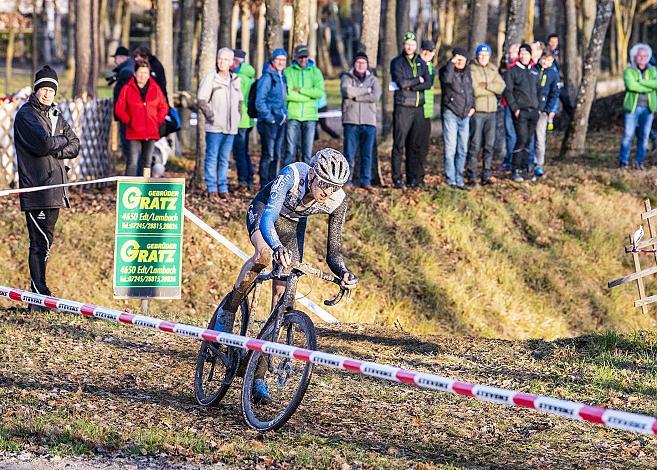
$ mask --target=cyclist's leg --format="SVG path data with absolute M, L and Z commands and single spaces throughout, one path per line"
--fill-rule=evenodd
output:
M 292 258 L 292 263 L 301 262 L 303 250 L 303 235 L 305 232 L 306 222 L 306 218 L 303 218 L 298 221 L 288 219 L 280 216 L 275 225 L 276 231 L 282 244 L 291 252 Z M 271 309 L 273 309 L 285 292 L 286 281 L 273 280 L 272 301 Z M 301 234 L 301 246 L 299 243 L 300 232 Z

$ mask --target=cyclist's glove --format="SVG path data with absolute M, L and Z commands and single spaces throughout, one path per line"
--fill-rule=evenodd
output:
M 273 259 L 275 263 L 280 265 L 284 268 L 288 268 L 292 263 L 292 255 L 290 251 L 283 246 L 278 246 L 280 247 L 275 248 L 273 252 Z
M 340 285 L 341 288 L 350 290 L 355 288 L 359 281 L 359 277 L 348 271 L 343 274 L 343 276 L 342 281 Z

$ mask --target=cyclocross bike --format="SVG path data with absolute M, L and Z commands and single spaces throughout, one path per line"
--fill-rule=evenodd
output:
M 296 410 L 303 398 L 311 377 L 313 364 L 300 362 L 255 351 L 249 351 L 233 346 L 226 346 L 203 340 L 197 359 L 195 374 L 195 394 L 197 402 L 204 406 L 214 405 L 223 398 L 236 375 L 244 376 L 241 397 L 242 413 L 249 426 L 260 431 L 276 430 L 283 426 Z M 283 273 L 279 266 L 271 272 L 258 275 L 251 289 L 240 306 L 239 320 L 232 331 L 246 337 L 251 328 L 256 310 L 260 285 L 268 281 L 279 280 L 286 282 L 284 293 L 272 310 L 257 338 L 261 340 L 281 343 L 310 350 L 317 350 L 317 333 L 313 323 L 306 313 L 293 309 L 298 281 L 301 276 L 307 275 L 340 285 L 341 281 L 338 277 L 324 272 L 305 263 L 296 263 L 288 273 Z M 262 379 L 268 386 L 272 402 L 266 405 L 255 403 L 253 390 L 256 379 Z M 334 299 L 323 302 L 330 307 L 340 302 L 347 290 L 342 288 Z M 208 324 L 210 329 L 214 327 L 217 311 Z

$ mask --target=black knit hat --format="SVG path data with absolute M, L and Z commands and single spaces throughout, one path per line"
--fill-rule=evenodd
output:
M 356 60 L 360 59 L 364 59 L 365 61 L 369 63 L 368 57 L 364 51 L 360 51 L 356 52 L 353 59 L 352 64 L 356 62 Z
M 519 51 L 521 50 L 525 50 L 529 53 L 531 54 L 532 52 L 531 45 L 526 43 L 524 44 L 523 44 L 519 47 Z
M 460 56 L 467 57 L 467 52 L 465 49 L 465 48 L 460 47 L 456 47 L 452 49 L 452 57 L 459 55 Z
M 58 83 L 58 77 L 56 71 L 49 66 L 50 65 L 45 65 L 36 73 L 33 88 L 35 93 L 39 89 L 43 87 L 48 87 L 53 88 L 57 93 Z

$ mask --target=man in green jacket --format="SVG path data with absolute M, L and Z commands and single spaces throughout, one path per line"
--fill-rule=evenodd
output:
M 318 107 L 317 103 L 324 93 L 324 79 L 322 73 L 315 65 L 314 61 L 309 58 L 309 51 L 307 45 L 300 45 L 295 48 L 295 58 L 290 66 L 285 69 L 284 73 L 287 83 L 287 93 L 286 97 L 288 116 L 286 139 L 286 151 L 283 166 L 296 162 L 297 147 L 300 147 L 302 161 L 309 163 L 312 155 L 312 149 L 316 127 L 318 120 Z
M 254 175 L 252 163 L 250 158 L 248 145 L 250 133 L 254 125 L 254 119 L 250 118 L 248 114 L 248 98 L 251 87 L 255 81 L 255 70 L 250 64 L 246 63 L 246 52 L 240 49 L 234 49 L 234 58 L 232 70 L 240 79 L 241 88 L 244 99 L 243 98 L 241 109 L 241 119 L 238 128 L 238 133 L 235 137 L 233 147 L 233 153 L 236 165 L 238 177 L 238 181 L 241 188 L 250 189 L 254 182 Z
M 422 40 L 421 47 L 420 56 L 427 66 L 428 71 L 432 84 L 430 88 L 424 91 L 424 97 L 425 99 L 423 107 L 424 119 L 424 126 L 420 132 L 422 143 L 421 142 L 420 165 L 420 173 L 418 177 L 417 186 L 424 186 L 424 168 L 426 164 L 427 156 L 429 151 L 431 128 L 431 120 L 434 114 L 434 86 L 435 70 L 433 62 L 436 50 L 435 43 L 431 40 Z
M 483 143 L 483 159 L 484 163 L 481 184 L 490 184 L 492 180 L 492 163 L 494 150 L 496 129 L 496 118 L 499 96 L 504 92 L 506 85 L 496 66 L 491 63 L 492 49 L 488 44 L 479 44 L 476 49 L 476 59 L 470 64 L 470 68 L 475 100 L 475 112 L 470 121 L 470 128 L 471 134 L 466 165 L 466 178 L 470 184 L 477 184 L 478 155 Z
M 619 161 L 619 168 L 626 167 L 629 163 L 629 155 L 635 132 L 638 128 L 637 147 L 635 161 L 637 169 L 643 170 L 646 152 L 655 110 L 657 110 L 657 69 L 649 65 L 652 54 L 652 48 L 646 44 L 636 43 L 630 51 L 630 60 L 632 65 L 624 70 L 623 78 L 626 90 L 623 107 L 625 112 L 624 119 L 625 128 L 620 148 Z

